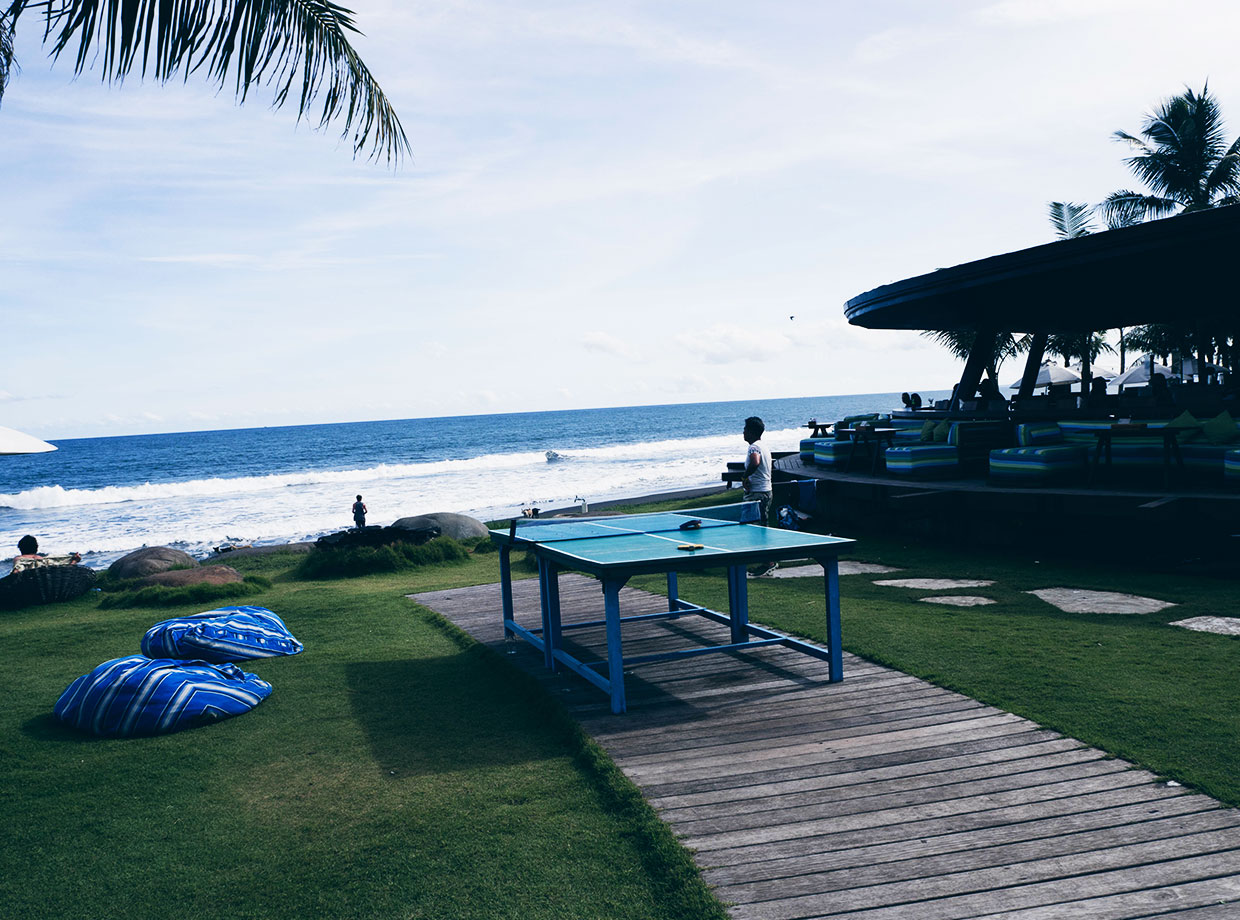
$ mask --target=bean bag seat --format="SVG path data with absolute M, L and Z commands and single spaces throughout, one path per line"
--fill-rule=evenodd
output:
M 234 606 L 219 608 L 196 615 L 165 620 L 150 628 L 143 637 L 141 647 L 143 654 L 153 658 L 191 659 L 218 663 L 299 654 L 305 646 L 294 637 L 280 618 L 268 609 L 254 606 Z
M 73 599 L 87 593 L 95 585 L 96 573 L 85 565 L 65 565 L 31 566 L 0 579 L 0 609 L 16 609 L 27 606 L 53 603 Z
M 54 714 L 60 721 L 81 730 L 108 737 L 131 737 L 168 733 L 211 723 L 250 711 L 269 695 L 272 685 L 232 664 L 215 664 L 151 658 L 135 655 L 107 661 L 72 682 L 54 706 Z

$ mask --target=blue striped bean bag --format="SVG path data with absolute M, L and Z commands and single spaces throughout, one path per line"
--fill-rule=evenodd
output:
M 268 609 L 254 606 L 235 606 L 216 609 L 192 616 L 164 620 L 150 628 L 142 639 L 141 648 L 144 654 L 153 658 L 171 658 L 199 660 L 211 662 L 228 662 L 258 658 L 298 654 L 305 647 L 291 633 L 281 619 Z
M 271 693 L 271 685 L 234 665 L 149 658 L 137 655 L 107 661 L 72 682 L 54 706 L 54 714 L 63 723 L 100 736 L 127 737 L 169 733 L 214 722 L 252 710 Z

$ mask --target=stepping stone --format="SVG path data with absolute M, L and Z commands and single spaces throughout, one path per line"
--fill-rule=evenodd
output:
M 960 579 L 908 578 L 904 579 L 878 580 L 873 582 L 875 585 L 918 589 L 926 590 L 953 589 L 990 586 L 994 584 L 994 580 Z
M 1136 595 L 1113 592 L 1065 588 L 1049 588 L 1024 592 L 1034 595 L 1066 612 L 1079 613 L 1123 614 L 1146 614 L 1156 612 L 1176 604 L 1170 602 Z
M 838 561 L 839 575 L 876 574 L 899 571 L 897 568 L 877 564 L 849 561 Z M 770 575 L 777 578 L 821 577 L 822 573 L 821 565 L 802 565 L 785 568 L 778 568 Z
M 919 598 L 919 602 L 964 607 L 968 607 L 995 604 L 995 600 L 987 597 L 962 595 L 943 595 Z
M 1201 631 L 1234 636 L 1240 636 L 1240 618 L 1209 616 L 1200 616 L 1173 622 L 1169 625 L 1181 627 L 1197 631 Z

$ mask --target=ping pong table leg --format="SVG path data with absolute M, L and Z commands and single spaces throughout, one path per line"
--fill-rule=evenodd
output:
M 829 660 L 829 682 L 838 682 L 842 680 L 842 651 L 841 647 L 842 635 L 840 613 L 838 559 L 834 556 L 817 559 L 824 569 L 824 577 L 826 600 L 826 619 Z
M 500 555 L 499 560 L 501 584 L 502 612 L 505 639 L 511 639 L 516 636 L 507 626 L 508 621 L 513 620 L 514 613 L 512 591 L 510 557 L 510 547 L 505 545 L 500 547 Z
M 747 572 L 744 565 L 733 565 L 728 567 L 729 613 L 732 644 L 745 642 L 749 639 L 748 626 Z
M 559 644 L 561 617 L 558 583 L 559 568 L 552 562 L 539 558 L 540 601 L 542 617 L 542 635 L 544 647 L 544 663 L 546 668 L 554 672 L 556 668 L 554 653 Z
M 612 712 L 617 714 L 625 712 L 627 707 L 624 680 L 621 629 L 619 602 L 619 592 L 628 579 L 603 578 L 603 584 L 608 662 L 608 682 Z

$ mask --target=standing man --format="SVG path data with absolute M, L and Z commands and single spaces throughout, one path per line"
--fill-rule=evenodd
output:
M 367 509 L 362 500 L 362 496 L 360 494 L 356 496 L 356 500 L 352 507 L 352 513 L 356 528 L 360 530 L 364 528 Z
M 763 420 L 757 416 L 746 418 L 743 435 L 745 440 L 749 444 L 745 463 L 743 483 L 744 501 L 755 501 L 759 504 L 760 514 L 760 523 L 765 527 L 769 522 L 769 513 L 772 497 L 771 458 L 768 449 L 760 442 L 765 429 Z M 751 574 L 758 576 L 768 574 L 776 568 L 776 563 L 760 563 Z

